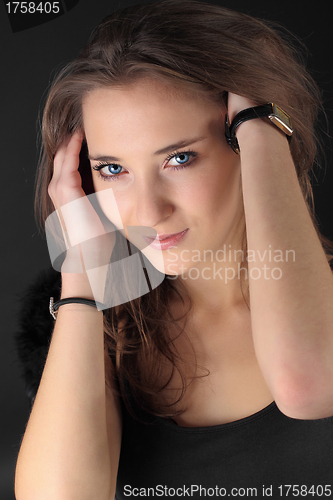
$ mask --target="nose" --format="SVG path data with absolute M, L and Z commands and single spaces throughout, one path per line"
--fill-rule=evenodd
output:
M 146 180 L 142 180 L 136 184 L 134 191 L 135 191 L 133 200 L 135 205 L 134 210 L 136 217 L 137 224 L 141 226 L 155 227 L 158 226 L 173 213 L 175 207 L 167 188 L 163 183 L 155 179 Z

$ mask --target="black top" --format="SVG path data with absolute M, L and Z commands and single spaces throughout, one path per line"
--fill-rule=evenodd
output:
M 123 432 L 116 493 L 116 499 L 149 497 L 150 498 L 184 497 L 193 498 L 214 498 L 229 497 L 262 498 L 331 498 L 333 487 L 333 417 L 316 420 L 301 420 L 289 418 L 283 414 L 274 402 L 261 410 L 245 418 L 225 424 L 205 427 L 182 427 L 169 420 L 144 413 L 147 423 L 143 423 L 133 418 L 123 405 Z
M 251 416 L 226 424 L 198 428 L 182 427 L 171 421 L 146 414 L 140 414 L 145 423 L 133 418 L 122 403 L 123 419 L 123 433 L 116 496 L 118 500 L 143 497 L 154 498 L 215 498 L 228 497 L 288 499 L 298 498 L 319 499 L 332 498 L 333 482 L 333 417 L 316 420 L 296 420 L 283 415 L 274 402 Z M 21 294 L 20 327 L 15 336 L 28 396 L 32 404 L 38 388 L 46 357 L 54 323 L 48 309 L 50 295 L 56 300 L 60 297 L 61 275 L 51 268 L 40 273 L 37 280 Z

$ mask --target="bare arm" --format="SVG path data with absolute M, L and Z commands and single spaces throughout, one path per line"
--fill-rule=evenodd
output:
M 105 369 L 103 313 L 92 306 L 80 304 L 66 304 L 59 308 L 46 363 L 38 391 L 22 443 L 17 462 L 15 488 L 17 500 L 114 500 L 121 439 L 121 421 L 119 405 L 113 391 L 105 385 Z M 73 218 L 67 218 L 65 227 L 71 242 L 74 236 L 86 238 L 97 244 L 90 250 L 97 258 L 101 253 L 100 240 L 93 237 L 103 235 L 103 227 L 97 215 L 86 200 L 78 170 L 82 136 L 76 133 L 61 145 L 54 159 L 54 172 L 49 187 L 49 194 L 57 210 L 74 200 L 82 200 L 82 210 L 73 214 Z M 70 247 L 62 267 L 62 285 L 61 298 L 76 297 L 95 299 L 88 277 L 86 272 L 63 272 L 67 268 L 72 268 L 74 254 Z M 103 291 L 106 277 L 104 268 L 95 268 L 94 280 Z M 109 251 L 111 256 L 113 245 L 111 238 Z M 112 370 L 111 366 L 107 363 L 107 369 Z M 85 270 L 81 251 L 82 265 Z
M 258 119 L 241 124 L 237 132 L 241 153 L 242 182 L 247 232 L 248 248 L 256 252 L 257 260 L 249 263 L 249 273 L 252 327 L 254 343 L 259 364 L 266 381 L 281 411 L 293 418 L 312 419 L 333 416 L 333 279 L 331 271 L 307 209 L 299 184 L 287 141 L 283 133 L 264 120 Z M 230 103 L 235 113 L 254 104 L 238 96 L 231 96 Z M 256 267 L 261 269 L 261 278 L 255 270 L 252 279 L 250 270 Z M 272 268 L 277 268 L 274 279 L 271 274 Z M 264 258 L 261 262 L 258 257 L 258 250 Z M 293 250 L 288 255 L 288 260 L 286 250 Z M 263 269 L 266 264 L 266 277 Z M 278 255 L 282 256 L 282 260 L 278 260 Z
M 95 308 L 80 304 L 68 304 L 59 308 L 48 356 L 40 385 L 23 440 L 17 462 L 15 487 L 17 500 L 76 500 L 94 499 L 109 500 L 114 499 L 121 438 L 121 421 L 119 405 L 113 392 L 105 386 L 104 340 L 103 335 L 103 314 Z M 62 298 L 70 296 L 81 296 L 89 298 L 89 283 L 83 284 L 84 276 L 63 275 L 63 285 Z

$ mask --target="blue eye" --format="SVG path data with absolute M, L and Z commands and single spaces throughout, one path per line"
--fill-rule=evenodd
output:
M 113 174 L 119 174 L 121 171 L 122 167 L 119 165 L 113 164 L 111 164 L 107 166 L 108 171 Z
M 187 162 L 189 159 L 189 155 L 186 153 L 182 153 L 175 156 L 176 161 L 177 161 L 182 164 Z
M 122 166 L 117 164 L 110 164 L 102 162 L 91 168 L 99 172 L 99 177 L 100 177 L 104 180 L 116 180 L 121 172 L 122 170 Z M 104 168 L 106 171 L 106 173 L 103 173 Z
M 197 153 L 193 151 L 181 151 L 183 152 L 174 153 L 170 154 L 167 158 L 168 162 L 168 165 L 172 167 L 170 168 L 179 169 L 183 167 L 181 166 L 186 166 L 192 164 L 195 159 L 197 155 Z M 170 162 L 174 161 L 177 163 L 172 163 Z

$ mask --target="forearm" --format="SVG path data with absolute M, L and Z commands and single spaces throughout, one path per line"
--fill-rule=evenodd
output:
M 273 126 L 261 120 L 254 120 L 240 126 L 237 134 L 241 149 L 242 182 L 247 232 L 248 249 L 255 251 L 255 261 L 248 263 L 253 338 L 258 361 L 270 390 L 283 409 L 297 418 L 320 418 L 333 414 L 333 328 L 333 281 L 331 271 L 307 209 L 297 178 L 286 138 Z M 255 267 L 261 270 L 260 279 L 258 272 Z
M 16 474 L 16 494 L 18 500 L 78 499 L 82 500 L 95 498 L 109 500 L 111 491 L 111 483 L 115 483 L 116 470 L 112 471 L 107 431 L 104 356 L 103 314 L 95 308 L 79 304 L 68 304 L 59 308 L 48 356 L 39 388 L 19 453 Z M 73 295 L 81 296 L 85 293 L 75 293 L 79 279 L 72 287 L 67 285 L 67 293 L 63 293 L 61 297 Z M 118 452 L 119 443 L 115 440 L 114 451 Z M 115 416 L 115 428 L 119 424 Z

